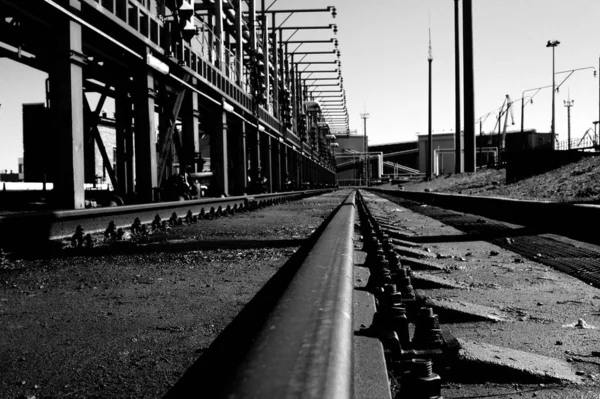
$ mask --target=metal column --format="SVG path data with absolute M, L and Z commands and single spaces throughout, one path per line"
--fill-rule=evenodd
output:
M 269 99 L 270 88 L 270 84 L 269 51 L 268 20 L 266 14 L 263 14 L 261 19 L 262 23 L 262 40 L 264 60 L 265 89 L 267 100 L 265 107 L 268 111 L 270 102 Z
M 288 183 L 290 179 L 289 170 L 289 166 L 288 147 L 287 145 L 283 145 L 282 158 L 281 162 L 282 166 L 282 191 L 288 191 L 289 189 L 289 185 Z
M 183 108 L 181 113 L 182 125 L 182 156 L 179 160 L 180 168 L 184 170 L 188 169 L 192 172 L 198 172 L 199 168 L 198 161 L 200 156 L 199 127 L 200 114 L 199 107 L 199 94 L 189 89 L 185 94 L 182 106 Z M 196 87 L 197 80 L 192 78 L 191 84 Z
M 117 165 L 116 172 L 119 185 L 116 189 L 120 195 L 128 196 L 134 192 L 133 137 L 132 122 L 133 116 L 131 99 L 129 97 L 129 89 L 128 82 L 123 82 L 116 88 L 117 94 L 115 99 L 116 117 L 116 139 L 117 157 L 116 161 Z
M 232 195 L 242 195 L 247 192 L 248 180 L 246 144 L 246 122 L 241 120 L 234 123 L 232 132 L 234 132 L 229 141 L 231 157 L 230 158 L 230 170 L 232 177 Z
M 235 10 L 236 18 L 235 25 L 236 25 L 235 29 L 236 37 L 235 35 L 236 45 L 236 68 L 237 82 L 240 87 L 242 86 L 243 78 L 243 60 L 244 56 L 243 45 L 243 9 L 242 4 L 243 0 L 238 0 L 234 3 L 235 5 Z
M 57 156 L 55 180 L 56 203 L 57 207 L 65 209 L 80 209 L 85 207 L 84 178 L 84 134 L 83 73 L 82 68 L 85 62 L 85 57 L 82 53 L 82 36 L 81 27 L 77 22 L 65 19 L 59 22 L 55 43 L 58 53 L 53 62 L 49 76 L 50 80 L 50 100 L 52 116 L 54 121 L 53 128 L 60 133 L 56 135 L 60 152 Z M 69 3 L 73 11 L 77 12 L 81 10 L 81 3 L 77 0 L 70 0 Z
M 248 154 L 250 162 L 248 174 L 249 174 L 249 182 L 248 193 L 256 193 L 258 186 L 258 182 L 262 175 L 261 172 L 261 158 L 260 131 L 257 127 L 257 129 L 252 129 L 251 133 L 247 137 Z
M 281 178 L 282 174 L 281 169 L 281 143 L 276 139 L 272 139 L 271 145 L 272 167 L 272 173 L 273 181 L 272 188 L 273 192 L 277 192 L 281 191 L 282 184 L 281 183 Z
M 274 72 L 273 83 L 273 114 L 277 119 L 280 115 L 279 102 L 279 69 L 278 44 L 278 40 L 276 26 L 276 15 L 274 12 L 272 15 L 272 27 L 273 29 L 271 37 L 272 41 L 272 52 Z
M 213 183 L 214 187 L 213 194 L 218 196 L 223 195 L 229 195 L 229 182 L 228 147 L 228 115 L 226 111 L 222 109 L 220 111 L 220 117 L 211 132 L 211 168 L 213 171 Z
M 271 150 L 271 136 L 265 135 L 261 140 L 262 177 L 266 177 L 267 181 L 267 188 L 266 188 L 268 192 L 273 192 L 273 170 Z
M 462 165 L 462 151 L 461 128 L 461 105 L 460 82 L 460 53 L 459 22 L 459 0 L 454 0 L 455 2 L 454 14 L 455 20 L 454 19 L 455 29 L 455 173 L 462 173 L 463 168 Z
M 155 105 L 156 93 L 154 89 L 154 79 L 151 71 L 146 71 L 134 77 L 136 85 L 135 90 L 135 123 L 134 127 L 135 137 L 135 169 L 136 191 L 139 202 L 152 202 L 158 199 L 155 193 L 158 184 L 155 117 L 154 113 Z
M 463 50 L 464 56 L 463 60 L 464 78 L 464 172 L 476 172 L 475 133 L 475 108 L 474 75 L 473 50 L 473 33 L 472 10 L 472 0 L 463 0 Z
M 215 27 L 214 26 L 215 44 L 215 50 L 218 60 L 218 65 L 222 72 L 224 70 L 224 48 L 223 43 L 224 39 L 223 34 L 224 31 L 223 26 L 223 0 L 215 0 L 214 3 Z

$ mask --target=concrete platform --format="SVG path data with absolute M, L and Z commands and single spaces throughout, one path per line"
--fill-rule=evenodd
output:
M 435 275 L 428 273 L 413 271 L 411 279 L 413 287 L 418 289 L 433 288 L 465 289 L 469 289 L 468 285 L 464 283 L 445 277 L 439 275 Z
M 500 347 L 484 343 L 458 339 L 461 346 L 457 367 L 467 376 L 481 380 L 494 381 L 496 376 L 501 375 L 503 379 L 509 379 L 514 382 L 518 381 L 531 383 L 536 382 L 540 383 L 547 382 L 563 382 L 581 384 L 583 381 L 570 364 L 564 361 L 540 355 L 512 349 Z
M 478 304 L 461 301 L 457 301 L 449 299 L 433 299 L 429 298 L 428 303 L 433 306 L 441 321 L 458 323 L 457 322 L 483 321 L 500 322 L 505 322 L 510 320 L 510 316 L 496 308 L 494 308 Z

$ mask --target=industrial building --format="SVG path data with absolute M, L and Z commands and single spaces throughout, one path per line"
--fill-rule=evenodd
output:
M 84 208 L 87 185 L 104 184 L 127 203 L 157 202 L 163 199 L 171 177 L 182 172 L 206 182 L 213 196 L 229 196 L 335 184 L 335 170 L 331 144 L 335 133 L 349 131 L 346 104 L 327 99 L 320 89 L 322 80 L 335 80 L 335 94 L 341 101 L 345 96 L 339 69 L 319 70 L 326 75 L 311 76 L 317 64 L 330 63 L 339 65 L 338 41 L 328 34 L 321 40 L 285 34 L 285 10 L 269 10 L 257 1 L 125 0 L 42 0 L 33 2 L 8 0 L 0 2 L 0 41 L 6 44 L 0 51 L 4 57 L 47 73 L 46 104 L 24 105 L 23 110 L 24 132 L 23 176 L 26 181 L 53 182 L 52 202 L 59 210 Z M 294 11 L 322 13 L 327 21 L 336 16 L 335 6 Z M 316 41 L 325 51 L 297 51 L 297 44 Z M 335 36 L 337 25 L 329 23 L 324 26 L 292 27 L 296 30 L 325 28 Z M 106 118 L 101 114 L 106 107 L 114 108 L 114 117 Z M 311 58 L 313 54 L 327 53 L 331 59 Z

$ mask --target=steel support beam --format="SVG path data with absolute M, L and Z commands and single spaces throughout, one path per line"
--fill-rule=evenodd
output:
M 272 188 L 273 192 L 280 192 L 282 187 L 281 180 L 282 173 L 281 160 L 281 148 L 282 144 L 276 139 L 271 139 L 272 172 L 273 181 Z
M 94 183 L 95 181 L 95 153 L 94 142 L 96 143 L 103 161 L 103 167 L 107 170 L 112 186 L 116 188 L 118 187 L 118 181 L 108 155 L 98 128 L 98 121 L 107 96 L 106 92 L 102 94 L 95 111 L 92 111 L 85 95 L 83 96 L 86 116 L 89 121 L 85 125 L 85 129 L 90 133 L 89 135 L 92 140 L 92 152 L 93 156 L 91 157 L 94 162 L 92 165 L 92 171 L 94 175 Z
M 213 183 L 214 187 L 213 194 L 218 196 L 222 195 L 229 196 L 229 166 L 228 143 L 228 113 L 223 109 L 216 113 L 219 115 L 217 122 L 211 132 L 211 168 L 213 171 Z
M 184 165 L 186 161 L 183 152 L 179 134 L 176 129 L 176 124 L 187 92 L 189 91 L 186 86 L 182 86 L 177 94 L 172 106 L 171 111 L 167 111 L 169 108 L 164 104 L 165 115 L 161 115 L 161 125 L 165 124 L 168 126 L 161 126 L 161 133 L 163 136 L 160 141 L 160 148 L 158 172 L 158 187 L 162 187 L 167 175 L 167 167 L 169 160 L 172 156 L 172 149 L 174 145 L 180 164 Z M 183 80 L 188 83 L 191 77 L 188 73 Z M 166 102 L 168 99 L 165 93 L 162 99 Z
M 233 174 L 234 182 L 234 195 L 243 195 L 248 193 L 248 170 L 247 147 L 247 134 L 246 136 L 247 124 L 244 120 L 240 122 L 239 132 L 236 136 L 235 140 L 236 146 L 235 151 L 235 158 Z
M 129 94 L 129 81 L 123 81 L 117 88 L 117 92 L 115 100 L 116 116 L 116 139 L 117 157 L 116 161 L 117 165 L 116 169 L 118 186 L 116 189 L 119 194 L 127 196 L 134 193 L 134 176 L 133 153 L 134 147 L 132 124 L 133 120 L 132 103 Z
M 280 117 L 279 102 L 279 74 L 278 39 L 277 35 L 278 31 L 274 28 L 271 34 L 272 46 L 272 54 L 274 71 L 273 82 L 273 113 L 276 118 Z M 272 23 L 273 27 L 276 27 L 276 15 L 274 12 L 272 15 Z
M 249 176 L 248 191 L 249 194 L 254 194 L 258 192 L 258 185 L 261 178 L 261 171 L 262 167 L 261 160 L 261 145 L 260 141 L 261 132 L 257 127 L 256 129 L 252 129 L 251 133 L 247 136 L 248 144 L 248 151 L 250 162 L 250 169 L 248 172 Z
M 267 100 L 266 108 L 269 109 L 269 105 L 270 103 L 269 98 L 271 79 L 269 64 L 269 45 L 268 26 L 268 22 L 267 15 L 263 13 L 261 17 L 262 25 L 262 41 L 264 60 L 265 89 Z
M 201 167 L 198 164 L 200 153 L 199 128 L 200 119 L 199 102 L 199 94 L 191 90 L 186 90 L 182 105 L 182 151 L 179 158 L 179 162 L 183 171 L 189 169 L 193 172 L 199 172 Z M 194 77 L 190 82 L 193 86 L 197 86 L 197 81 Z
M 473 48 L 473 32 L 472 9 L 472 0 L 463 0 L 463 53 L 464 95 L 464 172 L 476 172 L 475 153 L 475 106 Z
M 267 179 L 267 188 L 266 188 L 268 192 L 273 192 L 273 166 L 271 150 L 272 143 L 271 142 L 271 136 L 265 134 L 261 139 L 261 144 L 262 176 Z
M 463 170 L 461 128 L 461 99 L 460 88 L 461 90 L 460 81 L 460 41 L 459 34 L 460 30 L 459 21 L 459 0 L 454 0 L 454 14 L 455 36 L 455 173 L 461 174 Z
M 84 143 L 83 66 L 86 61 L 85 57 L 82 53 L 82 26 L 76 22 L 65 18 L 57 23 L 58 27 L 56 32 L 55 43 L 56 55 L 49 74 L 50 82 L 50 102 L 54 129 L 57 133 L 56 137 L 60 151 L 57 155 L 55 181 L 56 207 L 66 209 L 80 209 L 85 207 L 84 178 Z M 76 0 L 70 0 L 69 5 L 74 12 L 79 12 L 82 4 Z
M 216 54 L 218 58 L 218 66 L 221 71 L 224 72 L 224 48 L 223 44 L 224 40 L 223 15 L 223 0 L 214 0 L 214 10 L 215 24 L 214 28 L 215 40 L 215 48 Z
M 289 170 L 289 165 L 288 146 L 284 145 L 283 146 L 281 154 L 282 158 L 281 160 L 282 170 L 282 191 L 288 191 L 289 189 L 289 177 L 290 179 Z
M 135 148 L 135 167 L 136 192 L 139 202 L 152 202 L 159 199 L 155 191 L 158 187 L 157 159 L 156 144 L 156 130 L 154 113 L 156 94 L 154 87 L 154 79 L 152 71 L 145 71 L 134 77 L 136 85 L 135 90 L 135 122 L 134 126 Z

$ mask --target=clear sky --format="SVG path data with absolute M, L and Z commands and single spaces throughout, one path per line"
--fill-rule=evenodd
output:
M 363 125 L 360 114 L 365 111 L 369 113 L 367 128 L 370 144 L 416 140 L 416 132 L 427 133 L 427 79 L 428 27 L 430 21 L 433 50 L 433 126 L 435 132 L 454 130 L 454 0 L 377 0 L 370 2 L 355 0 L 278 0 L 272 9 L 293 8 L 319 8 L 329 5 L 337 6 L 338 16 L 334 21 L 326 14 L 296 14 L 288 21 L 287 25 L 322 25 L 334 22 L 338 24 L 344 86 L 346 90 L 352 130 L 362 133 Z M 556 72 L 591 66 L 598 68 L 600 52 L 600 0 L 473 0 L 476 118 L 500 107 L 508 93 L 515 102 L 514 106 L 514 129 L 520 129 L 521 108 L 519 100 L 523 90 L 552 84 L 552 51 L 545 46 L 548 40 L 558 40 L 562 43 L 556 48 Z M 22 155 L 21 103 L 44 101 L 44 74 L 25 69 L 5 59 L 0 59 L 0 169 L 17 169 L 17 158 Z M 560 141 L 567 138 L 567 110 L 562 102 L 570 96 L 575 101 L 571 111 L 572 137 L 581 137 L 599 117 L 599 78 L 594 78 L 591 70 L 577 71 L 564 83 L 556 97 L 556 128 Z M 525 109 L 525 127 L 549 132 L 551 119 L 551 89 L 543 89 Z M 491 132 L 495 123 L 492 115 L 483 126 L 484 132 Z M 330 31 L 320 30 L 313 33 L 321 38 L 332 37 Z M 294 38 L 314 38 L 310 32 L 301 31 Z M 323 49 L 317 45 L 302 47 L 308 51 Z M 558 84 L 568 74 L 556 75 Z

